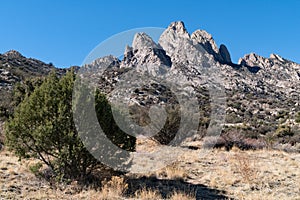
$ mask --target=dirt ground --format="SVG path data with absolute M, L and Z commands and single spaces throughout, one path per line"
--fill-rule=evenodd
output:
M 170 148 L 169 152 L 180 152 L 177 161 L 161 169 L 152 172 L 135 174 L 131 173 L 126 174 L 119 177 L 115 177 L 103 184 L 103 188 L 98 189 L 86 187 L 79 187 L 75 181 L 70 184 L 55 187 L 44 180 L 33 175 L 29 168 L 37 161 L 33 160 L 26 160 L 18 161 L 18 158 L 13 155 L 5 149 L 0 152 L 0 199 L 115 199 L 258 199 L 279 199 L 290 200 L 300 199 L 300 154 L 271 150 L 243 151 L 235 148 L 230 151 L 226 151 L 222 149 L 208 150 L 193 150 L 186 148 Z M 143 152 L 143 147 L 138 150 Z M 162 163 L 164 158 L 159 158 Z M 152 145 L 151 151 L 155 151 Z

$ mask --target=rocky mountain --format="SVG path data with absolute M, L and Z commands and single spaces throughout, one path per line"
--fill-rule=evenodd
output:
M 98 88 L 109 96 L 110 101 L 119 103 L 121 98 L 126 102 L 131 113 L 137 115 L 135 120 L 141 125 L 146 125 L 152 122 L 148 113 L 152 105 L 173 105 L 173 107 L 184 105 L 187 110 L 198 106 L 200 115 L 198 135 L 191 140 L 197 140 L 205 134 L 212 134 L 221 131 L 223 138 L 220 143 L 228 141 L 233 143 L 243 141 L 249 145 L 261 147 L 272 144 L 275 140 L 277 146 L 290 149 L 300 149 L 300 108 L 299 104 L 300 90 L 300 65 L 275 54 L 271 54 L 269 58 L 265 58 L 254 53 L 247 54 L 236 63 L 232 62 L 228 48 L 223 43 L 218 47 L 211 34 L 203 30 L 197 30 L 191 34 L 186 29 L 183 22 L 172 22 L 162 34 L 156 44 L 146 33 L 136 33 L 131 46 L 126 46 L 122 61 L 111 55 L 97 59 L 91 63 L 82 67 L 79 71 L 91 81 L 96 83 Z M 25 57 L 16 51 L 10 51 L 0 55 L 0 103 L 5 110 L 9 105 L 13 85 L 28 78 L 44 76 L 54 69 L 60 74 L 64 74 L 67 69 L 58 69 L 51 65 L 35 59 Z M 188 104 L 194 100 L 194 104 Z M 172 126 L 170 132 L 174 131 Z
M 111 101 L 121 98 L 120 94 L 121 90 L 122 79 L 130 80 L 132 86 L 122 91 L 127 103 L 146 109 L 155 104 L 163 104 L 167 102 L 176 102 L 171 90 L 163 84 L 169 82 L 190 87 L 189 91 L 194 91 L 200 106 L 201 119 L 200 124 L 207 130 L 216 130 L 211 125 L 212 117 L 222 122 L 222 133 L 232 140 L 242 137 L 248 141 L 265 145 L 274 140 L 280 143 L 287 143 L 291 147 L 300 142 L 299 124 L 297 118 L 300 111 L 299 103 L 300 89 L 300 65 L 274 54 L 267 58 L 251 53 L 240 59 L 238 63 L 232 63 L 230 53 L 226 46 L 222 44 L 218 47 L 212 36 L 204 30 L 198 30 L 190 35 L 186 29 L 183 22 L 173 22 L 162 34 L 157 44 L 146 33 L 137 33 L 133 40 L 132 47 L 126 46 L 123 61 L 111 56 L 98 59 L 85 67 L 97 69 L 108 68 L 101 72 L 101 77 L 97 77 L 97 73 L 88 75 L 98 81 L 99 88 L 110 96 Z M 149 80 L 138 81 L 141 75 L 129 73 L 133 69 L 137 72 L 148 73 L 158 78 L 158 80 Z M 212 116 L 214 109 L 218 110 L 213 106 L 218 106 L 225 110 L 225 113 L 216 113 Z M 212 90 L 212 87 L 218 88 Z
M 67 69 L 59 69 L 54 67 L 51 63 L 47 64 L 43 62 L 36 59 L 24 57 L 22 54 L 14 50 L 12 50 L 0 55 L 0 103 L 1 115 L 9 109 L 11 105 L 10 106 L 12 96 L 11 96 L 14 85 L 19 82 L 23 82 L 27 79 L 46 76 L 48 74 L 53 70 L 57 71 L 58 74 L 64 74 Z

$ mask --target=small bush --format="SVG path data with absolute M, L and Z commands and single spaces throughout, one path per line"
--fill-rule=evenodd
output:
M 256 166 L 255 160 L 250 158 L 248 154 L 241 152 L 239 152 L 234 154 L 233 158 L 232 162 L 233 160 L 234 171 L 238 172 L 242 177 L 245 182 L 250 183 L 251 183 L 256 180 L 256 179 L 258 175 L 258 170 Z
M 300 123 L 300 112 L 298 112 L 295 119 L 295 122 Z
M 181 121 L 181 115 L 180 108 L 176 106 L 175 107 L 171 106 L 167 108 L 166 107 L 167 117 L 164 127 L 157 133 L 157 134 L 153 136 L 153 139 L 161 144 L 165 144 L 164 145 L 168 144 L 173 140 L 176 135 L 177 131 L 178 132 Z
M 29 169 L 30 171 L 37 176 L 40 175 L 40 169 L 42 168 L 43 164 L 40 162 L 37 163 L 32 165 L 29 167 Z
M 261 149 L 266 147 L 266 143 L 264 140 L 260 139 L 247 138 L 245 135 L 237 131 L 229 131 L 231 132 L 224 133 L 219 136 L 206 137 L 204 138 L 203 147 L 206 148 L 220 148 L 225 147 L 226 150 L 230 150 L 234 146 L 238 148 L 243 150 L 256 149 Z
M 228 114 L 227 113 L 225 121 L 228 123 L 239 123 L 243 122 L 242 118 L 238 116 L 239 115 L 233 112 L 232 112 Z
M 286 125 L 283 125 L 279 126 L 275 133 L 277 137 L 293 136 L 294 134 L 294 133 L 291 128 L 290 126 Z
M 162 169 L 158 174 L 158 176 L 166 178 L 170 180 L 184 180 L 187 176 L 187 174 L 185 170 L 181 168 L 176 164 L 175 163 L 173 164 L 168 166 Z

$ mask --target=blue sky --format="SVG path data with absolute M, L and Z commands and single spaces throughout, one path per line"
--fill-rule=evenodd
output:
M 218 45 L 225 43 L 231 54 L 233 61 L 237 62 L 238 58 L 250 52 L 255 52 L 267 58 L 271 53 L 276 53 L 286 58 L 300 63 L 300 1 L 294 0 L 285 1 L 273 0 L 232 1 L 228 0 L 212 1 L 165 1 L 161 0 L 145 1 L 109 1 L 105 2 L 89 0 L 61 1 L 57 0 L 47 1 L 30 0 L 26 1 L 0 1 L 0 54 L 12 49 L 20 51 L 25 56 L 39 59 L 46 62 L 51 62 L 58 67 L 68 67 L 72 65 L 80 65 L 91 50 L 104 40 L 113 35 L 133 28 L 150 27 L 161 27 L 165 28 L 173 21 L 184 21 L 187 29 L 191 33 L 197 29 L 203 29 L 212 34 Z

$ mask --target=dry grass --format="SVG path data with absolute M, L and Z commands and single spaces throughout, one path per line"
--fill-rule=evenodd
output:
M 106 200 L 112 199 L 116 199 L 123 196 L 125 192 L 128 188 L 128 184 L 124 181 L 124 178 L 115 176 L 113 176 L 111 180 L 107 181 L 106 180 L 102 182 L 102 188 L 99 195 L 102 199 L 108 199 Z
M 286 153 L 286 152 L 270 150 L 242 151 L 234 147 L 231 151 L 225 151 L 220 149 L 216 149 L 211 151 L 206 150 L 188 151 L 182 158 L 181 166 L 185 166 L 184 168 L 188 176 L 187 181 L 194 184 L 203 184 L 213 188 L 226 191 L 227 195 L 230 197 L 238 199 L 300 199 L 300 154 L 294 153 Z
M 154 190 L 151 190 L 144 188 L 140 190 L 139 189 L 136 193 L 135 191 L 134 199 L 138 199 L 149 200 L 158 199 L 156 200 L 162 199 L 162 198 L 159 192 Z
M 243 178 L 242 181 L 244 181 L 248 183 L 252 183 L 257 180 L 258 172 L 259 169 L 257 169 L 256 160 L 256 158 L 252 158 L 245 152 L 241 152 L 241 151 L 236 153 L 232 156 L 230 161 L 231 161 L 232 171 L 236 172 Z
M 173 180 L 182 179 L 186 182 L 193 185 L 201 184 L 213 189 L 226 191 L 226 196 L 238 199 L 300 199 L 300 154 L 269 150 L 243 151 L 233 148 L 232 151 L 216 150 L 191 150 L 183 149 L 183 154 L 177 162 L 162 169 L 155 174 L 159 180 Z M 155 189 L 155 182 L 152 183 L 154 187 L 140 189 L 129 194 L 124 195 L 129 187 L 126 180 L 131 177 L 113 177 L 106 181 L 102 182 L 102 188 L 97 190 L 89 188 L 77 189 L 77 183 L 58 188 L 54 188 L 46 182 L 37 178 L 30 171 L 28 167 L 37 162 L 33 160 L 23 160 L 20 163 L 17 158 L 5 150 L 0 152 L 0 199 L 96 199 L 162 199 L 161 191 Z M 168 199 L 195 199 L 195 193 L 184 192 L 184 190 L 171 192 L 174 188 L 171 189 Z
M 174 163 L 160 170 L 156 173 L 156 175 L 158 178 L 162 178 L 172 180 L 183 180 L 187 178 L 187 174 L 184 168 L 180 168 L 182 167 L 178 166 L 178 163 Z
M 177 192 L 175 191 L 170 197 L 169 199 L 172 200 L 195 200 L 196 198 L 195 194 L 186 194 L 181 192 Z

